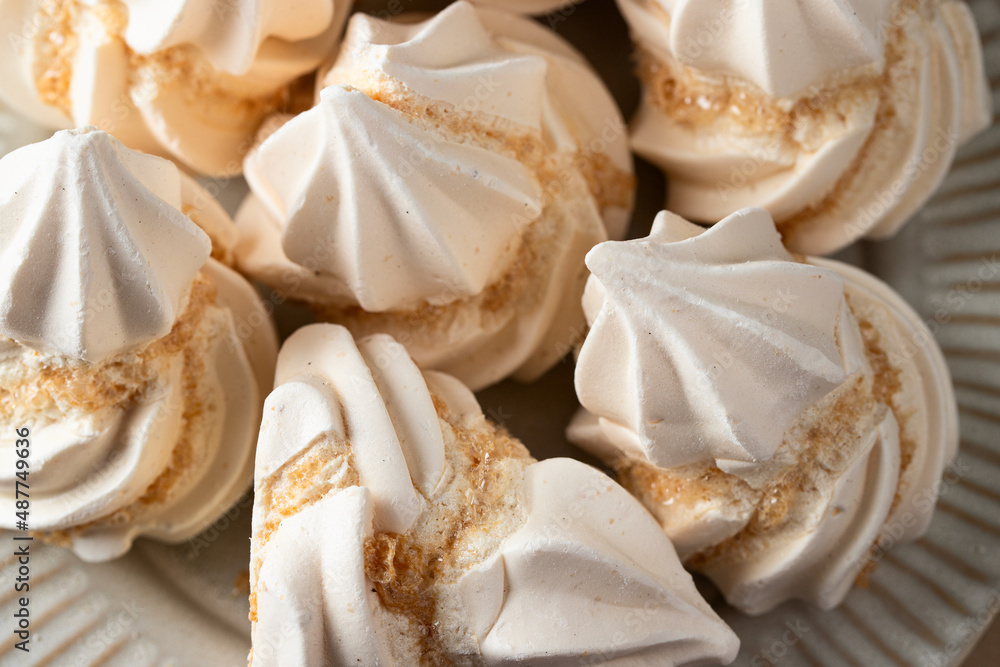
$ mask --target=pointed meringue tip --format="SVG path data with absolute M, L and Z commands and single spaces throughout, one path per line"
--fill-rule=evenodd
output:
M 130 150 L 116 138 L 91 126 L 57 132 L 50 139 L 23 147 L 0 160 L 0 216 L 8 223 L 0 227 L 0 285 L 11 296 L 0 306 L 0 333 L 38 350 L 95 363 L 156 340 L 169 333 L 183 309 L 193 281 L 211 254 L 211 239 L 181 209 L 182 175 L 171 161 Z
M 647 238 L 651 241 L 666 243 L 681 241 L 698 236 L 705 231 L 704 227 L 697 225 L 670 211 L 664 209 L 656 215 L 650 232 Z

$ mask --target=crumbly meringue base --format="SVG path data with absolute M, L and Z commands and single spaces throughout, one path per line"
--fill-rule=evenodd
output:
M 142 348 L 88 367 L 54 355 L 43 355 L 8 341 L 0 361 L 0 419 L 12 428 L 28 425 L 33 434 L 33 498 L 31 524 L 41 538 L 71 548 L 84 560 L 105 561 L 124 554 L 139 534 L 167 541 L 182 541 L 197 533 L 243 494 L 252 479 L 254 425 L 259 419 L 262 389 L 272 383 L 276 338 L 269 325 L 257 327 L 247 340 L 236 335 L 234 324 L 259 308 L 258 297 L 241 277 L 211 260 L 197 277 L 185 309 L 169 335 Z M 13 472 L 3 477 L 3 496 L 13 498 Z M 4 455 L 13 456 L 13 443 L 2 442 Z
M 378 595 L 377 617 L 394 641 L 388 643 L 395 664 L 412 664 L 416 656 L 422 665 L 476 663 L 481 651 L 469 618 L 464 614 L 460 579 L 471 569 L 488 561 L 525 521 L 523 482 L 526 468 L 534 462 L 522 444 L 488 422 L 478 411 L 471 413 L 452 405 L 456 396 L 443 398 L 431 393 L 445 443 L 446 472 L 426 502 L 425 510 L 405 534 L 377 531 L 364 542 L 364 571 Z M 350 443 L 323 438 L 258 485 L 258 511 L 263 518 L 261 531 L 254 535 L 252 569 L 258 573 L 266 560 L 268 542 L 284 521 L 327 496 L 358 486 L 358 475 L 352 464 Z M 256 589 L 251 594 L 251 620 L 256 620 Z M 435 383 L 434 390 L 447 392 L 448 384 Z
M 844 278 L 847 301 L 858 327 L 865 365 L 836 390 L 808 410 L 770 461 L 755 464 L 705 463 L 670 469 L 656 468 L 629 449 L 625 429 L 583 412 L 570 428 L 570 437 L 616 465 L 621 483 L 647 506 L 673 541 L 683 561 L 712 578 L 733 605 L 750 614 L 764 613 L 786 599 L 802 598 L 827 609 L 840 603 L 856 581 L 862 582 L 878 562 L 871 554 L 882 532 L 891 529 L 894 544 L 914 540 L 926 531 L 930 518 L 926 499 L 935 497 L 938 479 L 957 448 L 957 417 L 946 366 L 928 331 L 908 306 L 880 281 L 861 271 L 830 260 L 811 258 L 807 261 L 835 270 Z
M 815 602 L 828 606 L 827 600 L 840 594 L 844 576 L 829 584 L 829 572 L 822 572 L 823 585 L 811 591 L 804 584 L 810 574 L 815 575 L 814 563 L 803 562 L 801 551 L 811 551 L 807 536 L 830 531 L 830 519 L 840 517 L 839 538 L 845 541 L 844 531 L 856 518 L 857 506 L 846 501 L 857 497 L 856 489 L 845 495 L 842 484 L 864 487 L 870 455 L 884 444 L 892 451 L 899 452 L 889 408 L 877 398 L 897 387 L 896 371 L 887 365 L 877 344 L 865 342 L 866 365 L 804 414 L 771 460 L 760 464 L 730 465 L 725 472 L 716 464 L 706 463 L 663 470 L 643 461 L 627 460 L 617 466 L 621 483 L 653 511 L 689 566 L 707 574 L 722 588 L 729 602 L 750 613 L 762 613 L 788 596 L 813 596 Z M 876 488 L 868 499 L 865 511 L 877 515 L 875 530 L 886 519 L 895 491 L 892 487 L 887 495 Z M 875 534 L 860 546 L 861 554 L 847 554 L 855 559 L 867 552 Z M 897 462 L 889 478 L 894 488 L 899 475 Z

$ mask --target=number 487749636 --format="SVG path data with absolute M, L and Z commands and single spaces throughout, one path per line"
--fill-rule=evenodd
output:
M 25 427 L 16 430 L 17 437 L 15 453 L 16 457 L 16 473 L 15 500 L 17 523 L 17 527 L 23 530 L 27 530 L 29 510 L 29 486 L 28 479 L 29 473 L 30 433 L 29 428 Z

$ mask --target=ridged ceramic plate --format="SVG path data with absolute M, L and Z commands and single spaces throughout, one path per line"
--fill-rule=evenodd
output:
M 898 237 L 888 242 L 856 246 L 841 256 L 884 277 L 914 305 L 935 333 L 948 358 L 960 405 L 962 440 L 959 458 L 942 483 L 941 498 L 928 535 L 914 544 L 892 549 L 882 558 L 867 587 L 853 589 L 844 605 L 833 611 L 821 611 L 802 604 L 787 604 L 767 615 L 752 619 L 727 608 L 707 584 L 701 588 L 743 640 L 738 665 L 820 665 L 827 666 L 958 665 L 1000 606 L 1000 125 L 965 146 L 941 191 Z M 66 551 L 36 543 L 32 564 L 32 652 L 27 655 L 13 649 L 13 635 L 0 634 L 0 665 L 174 665 L 215 667 L 244 665 L 249 648 L 247 565 L 249 554 L 250 498 L 246 498 L 202 535 L 185 544 L 168 546 L 141 540 L 127 557 L 104 565 L 83 564 Z M 569 360 L 529 387 L 508 382 L 479 394 L 487 416 L 510 427 L 541 458 L 565 454 L 587 459 L 565 441 L 562 431 L 576 407 Z M 574 9 L 542 19 L 587 53 L 628 114 L 635 106 L 639 91 L 632 73 L 627 33 L 610 0 L 588 0 Z M 981 30 L 996 108 L 1000 108 L 1000 0 L 971 0 Z M 640 194 L 633 235 L 642 235 L 663 200 L 663 182 L 655 169 L 639 164 Z M 0 559 L 0 618 L 10 619 L 15 605 L 13 588 L 16 566 L 10 556 Z M 445 3 L 364 1 L 358 9 L 379 13 L 393 7 L 428 9 Z M 232 211 L 246 187 L 235 182 L 211 184 Z M 304 321 L 301 312 L 285 311 L 279 325 L 285 335 Z

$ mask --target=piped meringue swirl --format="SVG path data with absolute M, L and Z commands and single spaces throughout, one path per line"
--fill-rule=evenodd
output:
M 931 195 L 950 166 L 957 147 L 991 123 L 992 107 L 976 26 L 966 4 L 952 0 L 882 0 L 872 3 L 812 2 L 695 2 L 671 0 L 618 0 L 639 48 L 645 94 L 632 126 L 632 144 L 636 152 L 668 171 L 671 186 L 666 208 L 693 220 L 712 222 L 746 206 L 762 206 L 772 213 L 789 248 L 814 255 L 831 253 L 863 237 L 884 238 L 893 234 Z
M 770 216 L 760 208 L 736 213 L 706 231 L 666 212 L 660 214 L 648 239 L 599 245 L 587 257 L 592 272 L 584 304 L 592 328 L 581 349 L 576 374 L 577 390 L 584 408 L 569 427 L 569 437 L 617 466 L 620 481 L 655 514 L 685 563 L 713 578 L 731 604 L 749 613 L 759 614 L 792 597 L 827 607 L 836 606 L 873 563 L 868 554 L 884 530 L 892 529 L 894 544 L 914 539 L 926 530 L 942 471 L 957 449 L 957 413 L 946 366 L 927 329 L 896 293 L 870 275 L 837 262 L 809 258 L 799 262 L 785 251 Z
M 622 235 L 632 198 L 631 166 L 615 105 L 595 75 L 565 43 L 525 18 L 457 2 L 431 20 L 417 23 L 381 21 L 361 14 L 352 18 L 340 57 L 324 76 L 316 107 L 278 126 L 247 158 L 246 173 L 253 192 L 237 216 L 240 238 L 236 253 L 240 268 L 288 297 L 306 302 L 326 320 L 344 324 L 358 336 L 385 331 L 403 341 L 420 366 L 451 372 L 476 390 L 512 374 L 525 380 L 537 377 L 568 351 L 583 324 L 577 301 L 586 276 L 579 261 L 591 246 L 605 238 L 604 222 Z
M 271 383 L 277 342 L 269 321 L 239 336 L 236 325 L 264 312 L 257 293 L 241 276 L 209 257 L 211 241 L 180 209 L 189 208 L 194 216 L 217 223 L 218 211 L 184 195 L 198 194 L 170 162 L 131 151 L 107 134 L 91 128 L 58 132 L 52 139 L 20 149 L 0 160 L 5 185 L 0 200 L 3 269 L 0 273 L 0 416 L 0 498 L 15 502 L 15 429 L 30 429 L 31 529 L 94 562 L 123 555 L 138 534 L 175 542 L 198 533 L 243 493 L 252 477 L 253 448 L 264 392 Z M 1 527 L 14 528 L 12 516 Z
M 264 0 L 36 0 L 24 1 L 5 0 L 0 3 L 0 28 L 19 38 L 8 40 L 0 61 L 0 97 L 13 108 L 53 129 L 92 125 L 115 135 L 131 148 L 175 159 L 193 171 L 216 176 L 238 175 L 259 124 L 266 115 L 289 102 L 290 85 L 301 76 L 317 68 L 333 51 L 350 3 L 331 0 L 297 0 L 293 3 Z
M 302 328 L 287 341 L 279 356 L 277 388 L 267 400 L 258 449 L 251 567 L 253 638 L 253 666 L 302 664 L 514 664 L 528 660 L 570 665 L 585 655 L 596 664 L 630 664 L 645 661 L 674 665 L 733 660 L 739 641 L 699 596 L 655 522 L 627 492 L 597 470 L 567 458 L 535 463 L 520 443 L 486 421 L 472 393 L 456 379 L 436 371 L 419 371 L 401 345 L 383 334 L 355 341 L 345 328 L 324 324 Z

